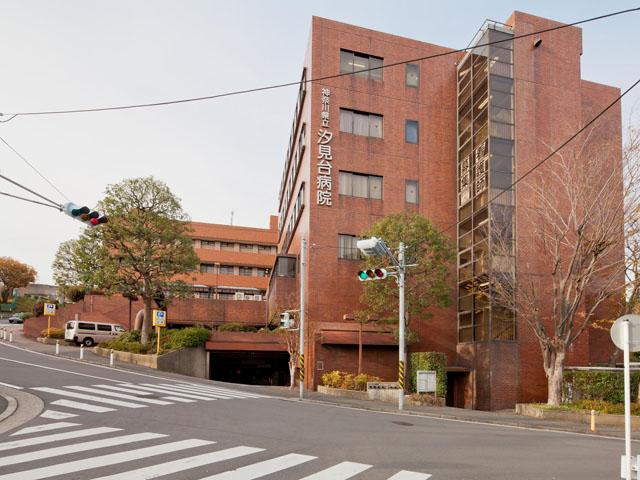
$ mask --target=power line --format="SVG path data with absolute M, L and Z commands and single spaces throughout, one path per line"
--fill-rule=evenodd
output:
M 59 205 L 55 206 L 50 204 L 27 198 L 0 191 L 0 195 L 2 195 L 13 198 L 40 205 L 56 209 L 61 211 L 60 207 Z
M 512 38 L 478 44 L 463 48 L 388 64 L 355 72 L 349 72 L 325 76 L 302 81 L 289 82 L 248 89 L 234 91 L 198 97 L 138 104 L 104 107 L 24 112 L 0 113 L 0 116 L 11 116 L 6 122 L 18 116 L 51 115 L 97 112 L 155 107 L 217 99 L 226 97 L 271 90 L 298 85 L 302 82 L 306 84 L 353 75 L 359 73 L 380 70 L 410 63 L 414 63 L 422 61 L 465 52 L 482 47 L 529 37 L 587 23 L 633 12 L 640 11 L 640 7 L 622 10 L 574 22 L 511 37 Z
M 60 190 L 47 178 L 30 162 L 12 146 L 2 137 L 0 135 L 0 140 L 12 151 L 30 167 L 44 180 L 53 188 L 65 199 L 68 201 L 70 201 L 68 197 Z
M 0 178 L 1 178 L 38 197 L 48 202 L 54 207 L 62 211 L 62 206 L 50 199 L 32 190 L 16 181 L 13 180 L 1 174 L 0 173 Z

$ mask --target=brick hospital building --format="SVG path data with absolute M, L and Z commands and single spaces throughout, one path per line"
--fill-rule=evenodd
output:
M 513 188 L 488 206 L 489 199 L 549 153 L 549 145 L 558 146 L 619 95 L 619 89 L 581 79 L 582 32 L 580 28 L 570 27 L 511 41 L 516 36 L 557 26 L 557 22 L 515 11 L 504 23 L 486 21 L 477 34 L 468 33 L 472 46 L 503 39 L 501 44 L 376 70 L 372 68 L 452 51 L 448 48 L 315 17 L 312 22 L 279 192 L 277 256 L 267 295 L 270 310 L 294 306 L 298 301 L 301 238 L 309 244 L 305 277 L 307 387 L 315 387 L 325 371 L 336 369 L 356 371 L 359 341 L 363 344 L 362 371 L 395 380 L 397 373 L 397 343 L 385 328 L 353 321 L 362 288 L 355 276 L 360 264 L 355 242 L 360 234 L 389 213 L 407 211 L 420 213 L 451 236 L 458 249 L 457 275 L 452 284 L 455 299 L 451 308 L 437 310 L 429 319 L 409 318 L 409 326 L 421 339 L 410 351 L 444 351 L 448 357 L 449 405 L 493 410 L 512 406 L 517 402 L 546 399 L 546 384 L 539 345 L 525 321 L 487 301 L 483 303 L 466 294 L 469 282 L 482 282 L 492 265 L 487 237 L 493 222 L 502 222 L 513 230 L 515 251 L 511 258 L 501 260 L 501 268 L 518 273 L 522 260 L 536 254 L 532 249 L 532 224 L 526 208 L 532 202 L 524 189 Z M 607 332 L 588 329 L 569 354 L 567 365 L 586 365 L 608 361 L 611 350 Z M 619 104 L 602 119 L 609 127 L 607 138 L 621 141 Z M 308 83 L 304 80 L 333 77 Z

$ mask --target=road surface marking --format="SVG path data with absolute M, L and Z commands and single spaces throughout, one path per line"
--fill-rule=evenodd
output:
M 158 386 L 163 388 L 165 387 L 175 392 L 180 393 L 187 393 L 209 397 L 219 399 L 233 399 L 234 397 L 228 395 L 209 393 L 211 392 L 203 392 L 192 390 L 185 388 L 168 384 L 159 384 Z
M 221 473 L 211 476 L 200 479 L 202 480 L 252 480 L 293 467 L 317 458 L 318 457 L 298 454 L 288 454 L 272 459 L 239 468 L 235 470 Z M 4 480 L 1 476 L 0 480 Z
M 165 388 L 160 388 L 151 384 L 143 384 L 146 386 L 139 385 L 135 385 L 136 388 L 154 392 L 162 393 L 162 394 L 188 398 L 198 400 L 203 400 L 212 401 L 216 399 L 207 397 L 189 394 L 183 393 L 179 393 L 174 390 L 172 390 Z M 123 386 L 129 386 L 133 387 L 134 385 L 128 384 L 123 384 Z
M 191 388 L 197 390 L 202 391 L 206 391 L 214 393 L 218 392 L 223 394 L 228 395 L 240 396 L 250 398 L 267 398 L 262 395 L 234 390 L 227 389 L 222 387 L 212 386 L 207 386 L 192 384 L 177 384 L 179 385 Z
M 33 390 L 79 399 L 84 400 L 88 400 L 111 405 L 132 408 L 143 408 L 147 406 L 136 403 L 128 402 L 90 395 L 73 392 L 55 388 L 43 387 L 34 387 Z
M 75 409 L 97 413 L 104 413 L 112 411 L 115 411 L 115 409 L 106 407 L 79 402 L 64 399 L 60 399 L 55 401 L 51 402 L 51 405 L 55 405 Z
M 21 390 L 24 388 L 19 386 L 18 386 L 7 383 L 0 382 L 0 385 L 14 389 Z
M 415 472 L 407 471 L 403 470 L 392 476 L 387 480 L 427 480 L 432 477 L 432 475 Z
M 118 464 L 130 461 L 140 460 L 146 458 L 212 444 L 215 442 L 194 439 L 190 439 L 137 449 L 78 460 L 34 469 L 2 475 L 0 475 L 0 480 L 38 480 L 55 476 L 59 476 L 86 470 L 99 468 Z
M 13 465 L 52 457 L 97 449 L 110 447 L 165 437 L 168 435 L 145 432 L 141 433 L 119 436 L 105 439 L 73 444 L 25 453 L 2 457 L 1 461 L 3 466 L 8 465 Z
M 300 480 L 346 480 L 372 467 L 372 465 L 363 464 L 351 462 L 343 462 L 334 466 L 321 471 L 306 477 Z
M 56 420 L 69 418 L 79 416 L 76 414 L 68 413 L 51 410 L 45 410 L 40 416 L 40 417 L 50 419 L 56 419 Z
M 166 397 L 161 397 L 161 398 L 173 401 L 185 403 L 193 403 L 198 402 L 195 400 L 187 399 L 170 396 L 164 396 Z
M 98 427 L 82 430 L 53 434 L 31 438 L 0 443 L 0 451 L 10 450 L 11 449 L 42 444 L 52 442 L 77 438 L 81 438 L 100 434 L 120 431 L 123 429 L 108 427 Z
M 232 459 L 263 451 L 264 449 L 241 446 L 223 450 L 190 457 L 160 464 L 149 467 L 138 469 L 98 478 L 93 480 L 145 480 L 176 473 L 230 459 Z
M 136 395 L 140 395 L 145 396 L 153 395 L 152 393 L 133 389 L 114 386 L 101 384 L 96 384 L 98 385 L 93 385 L 93 386 L 105 389 L 124 392 L 127 393 L 132 393 Z
M 10 435 L 12 436 L 21 435 L 39 432 L 58 429 L 72 427 L 76 426 L 80 426 L 80 424 L 67 422 L 57 422 L 55 423 L 51 423 L 40 425 L 24 428 Z
M 139 397 L 122 393 L 112 392 L 94 388 L 81 386 L 65 386 L 65 388 L 81 391 L 109 396 L 126 400 L 132 400 L 157 405 L 170 405 L 174 404 L 171 402 L 154 399 L 146 398 L 139 398 Z

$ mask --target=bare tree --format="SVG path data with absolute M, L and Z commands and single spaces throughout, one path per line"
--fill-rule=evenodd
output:
M 290 390 L 294 389 L 295 385 L 295 373 L 298 362 L 300 350 L 299 336 L 300 334 L 299 329 L 293 329 L 283 328 L 279 326 L 280 318 L 280 314 L 286 311 L 290 311 L 290 315 L 294 320 L 295 324 L 299 327 L 297 312 L 293 311 L 295 307 L 296 298 L 294 294 L 288 294 L 285 299 L 276 305 L 270 318 L 267 327 L 277 325 L 273 333 L 278 336 L 280 343 L 286 346 L 289 357 L 288 363 L 290 376 Z
M 567 351 L 585 331 L 597 321 L 604 307 L 623 298 L 627 287 L 638 297 L 638 286 L 632 274 L 626 282 L 625 246 L 631 229 L 637 233 L 638 227 L 637 162 L 630 162 L 626 155 L 623 163 L 619 144 L 611 143 L 603 132 L 592 130 L 568 148 L 553 156 L 534 174 L 520 184 L 521 198 L 530 198 L 523 207 L 533 228 L 531 238 L 521 236 L 518 255 L 517 271 L 500 271 L 498 259 L 514 255 L 512 228 L 509 222 L 493 222 L 507 227 L 492 229 L 492 251 L 494 268 L 492 288 L 493 303 L 513 311 L 531 328 L 539 344 L 548 385 L 548 405 L 560 405 L 562 382 Z M 640 245 L 636 239 L 631 247 L 640 261 Z M 637 153 L 637 134 L 634 143 Z M 628 145 L 624 153 L 630 153 Z

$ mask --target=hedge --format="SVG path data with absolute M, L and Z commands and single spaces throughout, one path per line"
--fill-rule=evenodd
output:
M 45 338 L 60 339 L 64 339 L 64 330 L 60 328 L 53 328 L 53 327 L 49 329 L 43 329 L 40 334 L 41 337 Z
M 322 375 L 321 380 L 323 385 L 332 388 L 339 388 L 353 390 L 366 391 L 367 382 L 377 382 L 382 380 L 378 377 L 363 373 L 355 376 L 351 373 L 338 371 L 332 371 Z
M 202 327 L 188 327 L 180 329 L 171 329 L 163 330 L 161 334 L 161 353 L 184 348 L 202 347 L 209 338 L 211 332 L 207 329 Z M 155 332 L 151 333 L 149 344 L 143 346 L 140 342 L 140 331 L 131 331 L 123 334 L 115 340 L 101 344 L 102 347 L 117 350 L 143 354 L 156 352 L 156 336 Z
M 412 392 L 417 392 L 416 377 L 416 372 L 420 370 L 432 370 L 436 371 L 436 396 L 441 397 L 446 397 L 447 384 L 446 367 L 447 363 L 446 354 L 439 352 L 415 352 L 410 354 L 410 368 L 408 369 L 409 381 L 409 387 Z
M 593 370 L 565 370 L 563 381 L 563 399 L 567 402 L 572 402 L 580 400 L 595 400 L 616 403 L 624 403 L 624 379 L 622 371 Z M 631 393 L 632 401 L 637 401 L 638 391 L 638 387 L 640 383 L 640 372 L 631 372 Z

